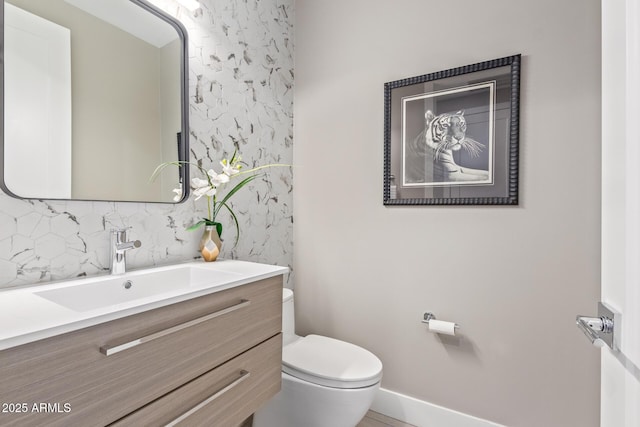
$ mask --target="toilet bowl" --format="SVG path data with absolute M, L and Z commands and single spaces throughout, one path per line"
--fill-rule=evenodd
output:
M 374 354 L 353 344 L 319 335 L 310 335 L 303 337 L 295 335 L 293 291 L 284 288 L 283 293 L 283 343 L 282 390 L 254 415 L 253 427 L 355 427 L 364 416 L 369 408 L 379 387 L 382 374 L 382 363 Z

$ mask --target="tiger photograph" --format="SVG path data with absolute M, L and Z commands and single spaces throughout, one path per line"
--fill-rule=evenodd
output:
M 494 81 L 480 84 L 450 89 L 403 98 L 403 186 L 413 186 L 476 185 L 490 185 L 492 181 L 493 157 L 493 97 Z

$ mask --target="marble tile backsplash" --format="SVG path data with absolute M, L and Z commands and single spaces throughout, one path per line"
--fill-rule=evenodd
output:
M 187 29 L 189 37 L 189 87 L 191 160 L 213 166 L 237 149 L 248 167 L 270 163 L 292 164 L 293 123 L 293 0 L 201 0 L 201 8 L 193 12 L 180 7 L 175 0 L 154 0 L 154 4 L 180 20 Z M 207 214 L 204 200 L 195 201 L 191 198 L 180 205 L 137 203 L 19 200 L 0 193 L 0 288 L 109 273 L 109 229 L 116 227 L 130 226 L 129 237 L 142 240 L 142 247 L 128 252 L 129 268 L 139 268 L 199 258 L 198 245 L 201 231 L 189 232 L 184 229 Z M 227 238 L 222 251 L 222 258 L 235 258 L 292 267 L 293 244 L 292 168 L 271 168 L 233 197 L 232 204 L 240 223 L 241 233 L 238 245 L 234 248 L 235 230 L 229 221 L 222 236 Z

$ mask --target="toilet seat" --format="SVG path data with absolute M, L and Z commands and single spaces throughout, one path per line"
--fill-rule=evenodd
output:
M 319 385 L 336 388 L 349 389 L 368 387 L 379 382 L 382 375 L 382 363 L 374 354 L 353 344 L 327 337 L 316 335 L 309 335 L 286 345 L 283 349 L 283 363 L 282 368 L 283 372 L 300 379 Z

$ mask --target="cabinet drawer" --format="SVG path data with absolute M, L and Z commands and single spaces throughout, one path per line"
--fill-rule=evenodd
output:
M 0 352 L 0 402 L 27 403 L 30 410 L 26 413 L 0 413 L 0 426 L 32 426 L 106 425 L 117 420 L 279 333 L 281 329 L 282 277 L 278 276 L 117 320 Z M 32 405 L 42 403 L 59 405 L 61 411 L 32 412 Z
M 261 405 L 280 390 L 281 378 L 281 360 L 282 338 L 278 335 L 224 364 L 206 373 L 187 384 L 113 424 L 113 427 L 164 426 L 210 427 L 219 426 L 234 426 L 239 424 L 257 410 Z

